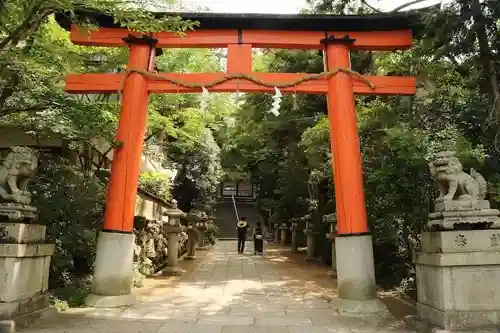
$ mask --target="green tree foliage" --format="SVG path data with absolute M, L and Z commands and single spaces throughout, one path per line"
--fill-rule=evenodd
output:
M 435 190 L 428 174 L 427 163 L 432 154 L 443 149 L 457 150 L 466 169 L 475 167 L 494 183 L 498 167 L 498 153 L 495 148 L 496 122 L 491 120 L 495 114 L 498 88 L 491 75 L 492 69 L 481 46 L 482 33 L 488 37 L 488 59 L 493 60 L 494 70 L 500 65 L 496 45 L 500 12 L 497 2 L 453 1 L 441 10 L 437 8 L 428 9 L 421 17 L 427 25 L 416 38 L 414 47 L 410 51 L 386 52 L 352 52 L 352 67 L 359 72 L 381 75 L 415 75 L 418 79 L 418 91 L 415 97 L 357 97 L 358 119 L 369 225 L 374 235 L 376 271 L 379 284 L 393 286 L 411 281 L 414 273 L 411 261 L 411 251 L 430 213 Z M 319 224 L 320 216 L 335 210 L 328 122 L 325 98 L 312 96 L 284 97 L 279 118 L 265 113 L 271 106 L 268 96 L 249 96 L 243 105 L 229 145 L 225 146 L 223 157 L 224 165 L 228 167 L 236 165 L 240 172 L 247 172 L 260 186 L 258 201 L 263 208 L 273 210 L 273 220 L 282 221 L 312 212 L 314 223 Z M 304 72 L 318 72 L 322 70 L 322 54 L 299 51 L 280 51 L 266 53 L 269 71 Z M 314 1 L 315 12 L 344 13 L 367 13 L 376 9 L 359 6 L 358 1 Z
M 128 53 L 127 48 L 111 48 L 76 46 L 70 42 L 68 32 L 59 27 L 54 18 L 54 14 L 62 14 L 85 29 L 92 28 L 93 23 L 75 14 L 82 10 L 97 11 L 111 15 L 122 26 L 145 32 L 167 30 L 181 33 L 195 26 L 195 22 L 184 21 L 174 16 L 154 20 L 152 14 L 143 10 L 149 8 L 163 8 L 162 3 L 168 5 L 170 1 L 152 0 L 124 1 L 120 0 L 55 1 L 46 0 L 3 3 L 1 8 L 0 37 L 0 125 L 7 124 L 22 127 L 38 141 L 54 135 L 70 141 L 70 148 L 78 150 L 92 143 L 94 139 L 105 140 L 113 148 L 119 110 L 119 102 L 117 94 L 110 95 L 74 96 L 63 93 L 64 78 L 68 73 L 81 72 L 105 72 L 122 70 L 126 64 Z M 217 154 L 217 150 L 200 148 L 198 142 L 213 134 L 206 134 L 204 129 L 208 128 L 217 135 L 223 132 L 225 115 L 234 109 L 228 95 L 211 96 L 206 115 L 200 115 L 198 110 L 200 101 L 197 93 L 178 95 L 153 95 L 150 99 L 147 144 L 165 148 L 150 154 L 153 159 L 160 160 L 166 166 L 190 168 L 187 164 L 192 162 L 183 155 L 195 150 L 203 154 Z M 170 72 L 186 72 L 215 71 L 219 69 L 219 59 L 209 50 L 185 50 L 167 50 L 157 61 L 158 70 Z M 194 175 L 189 176 L 204 196 L 213 189 L 218 177 L 220 166 L 207 165 L 206 170 L 212 172 L 210 181 L 204 180 L 198 182 Z M 167 151 L 175 152 L 168 158 L 164 158 Z M 187 176 L 193 172 L 189 171 L 180 173 Z M 202 177 L 209 177 L 205 172 Z M 19 22 L 27 22 L 25 26 Z M 197 194 L 191 197 L 201 197 Z M 184 182 L 179 180 L 175 184 Z
M 171 199 L 172 190 L 171 189 L 171 183 L 169 179 L 165 175 L 152 172 L 145 172 L 141 174 L 139 180 L 139 187 L 149 193 L 154 195 L 163 200 L 168 201 Z
M 212 203 L 222 175 L 219 146 L 225 138 L 228 126 L 226 119 L 236 110 L 229 94 L 209 94 L 207 110 L 200 110 L 200 94 L 172 94 L 170 95 L 153 95 L 150 99 L 150 119 L 149 132 L 155 134 L 157 142 L 163 146 L 166 158 L 163 163 L 178 170 L 173 186 L 173 197 L 179 201 L 179 207 L 185 211 L 189 211 L 196 202 L 205 203 Z M 209 50 L 170 50 L 158 58 L 157 66 L 160 71 L 169 72 L 212 72 L 220 70 L 220 62 L 217 56 Z
M 157 9 L 171 1 L 153 0 L 88 0 L 82 1 L 60 0 L 20 0 L 16 1 L 0 1 L 0 126 L 4 125 L 21 127 L 40 142 L 47 136 L 61 138 L 70 142 L 70 148 L 77 151 L 92 144 L 94 139 L 104 140 L 113 146 L 119 111 L 117 94 L 108 95 L 76 96 L 64 93 L 64 77 L 70 73 L 113 72 L 123 70 L 128 58 L 128 48 L 101 48 L 72 45 L 69 34 L 56 23 L 55 15 L 63 15 L 71 22 L 78 24 L 83 31 L 94 28 L 96 23 L 76 15 L 80 11 L 96 11 L 113 16 L 121 26 L 144 32 L 157 31 L 170 31 L 179 33 L 196 26 L 195 22 L 184 21 L 174 15 L 159 20 L 143 9 Z M 218 144 L 213 136 L 223 136 L 225 125 L 225 116 L 234 110 L 228 94 L 210 96 L 209 108 L 204 116 L 199 111 L 199 94 L 182 94 L 178 96 L 156 95 L 150 97 L 149 119 L 146 137 L 146 153 L 166 166 L 181 169 L 174 185 L 181 189 L 176 192 L 190 206 L 193 200 L 209 201 L 218 183 L 221 172 Z M 76 167 L 58 158 L 44 156 L 38 177 L 32 188 L 36 191 L 34 203 L 40 210 L 40 221 L 48 225 L 48 241 L 56 244 L 56 254 L 52 261 L 51 288 L 88 285 L 95 253 L 96 232 L 102 227 L 105 187 L 93 174 L 81 174 Z M 178 72 L 213 71 L 219 69 L 219 58 L 209 50 L 167 50 L 157 63 L 160 70 Z M 141 186 L 166 200 L 171 199 L 173 185 L 153 173 L 141 176 Z M 67 298 L 70 305 L 81 305 L 84 294 L 66 290 L 70 293 L 57 293 L 57 297 Z M 190 193 L 182 192 L 183 186 Z
M 111 103 L 105 95 L 101 101 L 94 99 L 90 101 L 63 93 L 64 77 L 71 72 L 92 71 L 99 72 L 120 69 L 126 59 L 127 49 L 110 48 L 80 47 L 71 44 L 68 33 L 60 28 L 54 21 L 54 14 L 63 15 L 71 22 L 79 24 L 84 30 L 94 27 L 94 21 L 77 16 L 78 11 L 96 11 L 112 15 L 120 25 L 144 32 L 162 30 L 172 31 L 180 33 L 196 25 L 189 21 L 182 21 L 179 17 L 173 16 L 160 19 L 153 19 L 153 14 L 142 10 L 149 5 L 159 6 L 164 1 L 140 0 L 133 1 L 113 0 L 88 0 L 84 1 L 60 0 L 22 0 L 18 1 L 5 1 L 0 4 L 0 124 L 9 123 L 21 126 L 31 133 L 38 139 L 54 132 L 71 141 L 77 148 L 97 135 L 112 142 L 116 127 L 117 102 Z M 106 55 L 107 61 L 89 64 L 92 60 Z
M 38 207 L 39 213 L 38 221 L 47 226 L 47 242 L 56 244 L 56 250 L 51 262 L 50 288 L 60 288 L 86 277 L 92 273 L 92 267 L 95 255 L 97 231 L 101 228 L 103 219 L 105 192 L 104 185 L 94 177 L 84 175 L 76 168 L 63 160 L 51 155 L 42 155 L 37 176 L 32 185 L 34 196 L 33 204 Z

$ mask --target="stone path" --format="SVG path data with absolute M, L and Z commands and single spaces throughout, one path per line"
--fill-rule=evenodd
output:
M 328 300 L 335 296 L 334 281 L 324 277 L 324 265 L 320 269 L 312 264 L 294 261 L 274 250 L 272 246 L 268 248 L 264 257 L 253 256 L 249 253 L 242 255 L 235 254 L 235 241 L 225 241 L 217 244 L 190 273 L 181 278 L 176 284 L 165 280 L 166 286 L 161 291 L 146 298 L 142 303 L 123 309 L 77 309 L 41 320 L 33 326 L 20 332 L 25 333 L 208 333 L 360 333 L 364 332 L 391 333 L 407 333 L 414 332 L 390 315 L 352 317 L 340 316 L 331 306 Z M 247 253 L 253 249 L 253 244 L 247 244 Z

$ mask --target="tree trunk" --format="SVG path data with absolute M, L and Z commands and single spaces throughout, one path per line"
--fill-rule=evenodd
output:
M 498 90 L 498 82 L 496 74 L 495 65 L 489 45 L 487 31 L 483 14 L 482 7 L 480 0 L 471 0 L 471 9 L 474 22 L 473 27 L 474 32 L 478 41 L 480 58 L 486 75 L 487 75 L 489 86 L 489 93 L 490 99 L 496 110 L 497 119 L 500 119 L 500 107 L 496 107 L 500 94 Z

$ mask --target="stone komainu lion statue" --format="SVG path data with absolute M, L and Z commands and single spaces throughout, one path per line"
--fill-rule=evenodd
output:
M 12 147 L 11 150 L 0 166 L 0 202 L 11 202 L 28 205 L 31 203 L 31 194 L 27 189 L 28 182 L 34 175 L 38 164 L 38 160 L 34 150 L 24 147 Z
M 445 200 L 483 200 L 487 192 L 487 185 L 485 179 L 477 172 L 471 168 L 470 175 L 464 172 L 462 165 L 456 156 L 454 152 L 442 152 L 435 155 L 433 159 L 429 164 L 431 176 L 437 184 L 439 189 L 440 195 L 438 199 Z

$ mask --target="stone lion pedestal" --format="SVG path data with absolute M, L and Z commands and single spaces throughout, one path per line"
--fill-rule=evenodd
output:
M 417 279 L 417 291 L 418 295 L 417 316 L 407 318 L 410 324 L 421 331 L 442 332 L 496 332 L 500 325 L 500 230 L 496 228 L 500 226 L 499 210 L 491 209 L 489 202 L 483 199 L 486 192 L 486 183 L 478 173 L 469 175 L 462 171 L 460 162 L 450 153 L 442 153 L 431 164 L 431 173 L 439 186 L 441 195 L 436 201 L 434 213 L 430 214 L 429 232 L 424 232 L 421 238 L 420 251 L 416 253 L 415 260 Z M 451 164 L 455 165 L 454 171 L 450 173 Z
M 35 207 L 31 206 L 31 194 L 26 187 L 29 179 L 34 175 L 37 165 L 36 155 L 31 149 L 19 147 L 13 147 L 11 152 L 0 167 L 0 301 L 0 332 L 15 332 L 16 326 L 21 327 L 27 325 L 33 321 L 47 310 L 49 306 L 48 284 L 51 258 L 54 252 L 54 244 L 45 244 L 46 226 L 36 223 L 37 211 Z

